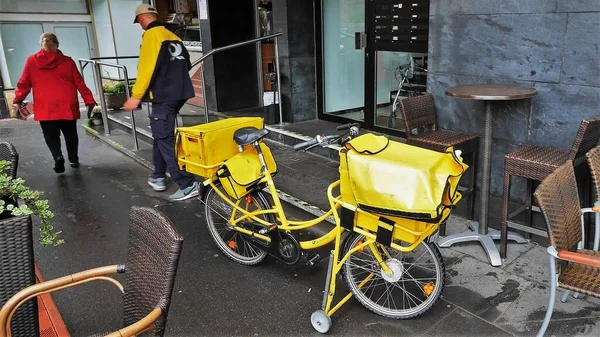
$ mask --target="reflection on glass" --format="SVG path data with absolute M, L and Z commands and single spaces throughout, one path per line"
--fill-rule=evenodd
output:
M 365 32 L 365 5 L 364 0 L 328 0 L 323 2 L 323 54 L 324 112 L 358 120 L 364 120 L 364 50 L 355 50 L 355 32 Z
M 389 128 L 402 131 L 404 128 L 401 113 L 398 106 L 401 99 L 419 94 L 426 91 L 426 66 L 427 54 L 401 52 L 383 51 L 377 51 L 376 89 L 377 95 L 377 103 L 375 123 L 378 126 Z
M 8 76 L 4 75 L 5 87 L 11 88 L 15 87 L 24 67 L 25 62 L 30 55 L 39 51 L 40 47 L 39 40 L 43 30 L 42 24 L 0 24 L 0 35 L 2 42 L 3 51 L 8 69 Z
M 90 46 L 88 35 L 88 30 L 87 26 L 54 26 L 54 32 L 57 36 L 60 42 L 60 48 L 63 53 L 76 61 L 80 59 L 91 59 Z M 88 65 L 84 71 L 83 75 L 86 84 L 94 94 L 96 92 L 95 84 L 91 65 Z

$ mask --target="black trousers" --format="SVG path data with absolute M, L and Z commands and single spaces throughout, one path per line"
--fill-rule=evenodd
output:
M 62 132 L 64 136 L 68 155 L 69 162 L 74 163 L 79 162 L 78 153 L 78 145 L 79 141 L 77 131 L 77 120 L 56 120 L 52 121 L 40 121 L 40 123 L 43 133 L 45 141 L 52 154 L 53 158 L 56 160 L 60 157 L 62 157 L 60 133 Z

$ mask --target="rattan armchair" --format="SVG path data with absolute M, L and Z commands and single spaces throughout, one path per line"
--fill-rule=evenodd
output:
M 10 161 L 10 167 L 7 173 L 9 177 L 15 179 L 17 174 L 18 162 L 19 156 L 15 148 L 11 143 L 7 142 L 0 142 L 0 161 Z
M 600 211 L 600 209 L 580 209 L 580 205 L 576 179 L 573 166 L 573 162 L 569 160 L 544 179 L 534 194 L 539 204 L 547 226 L 550 241 L 550 245 L 547 249 L 550 261 L 550 298 L 547 312 L 537 337 L 543 336 L 549 324 L 553 311 L 557 287 L 600 298 L 600 252 L 583 249 L 585 238 L 583 219 L 584 213 Z M 557 258 L 563 263 L 557 265 Z M 566 295 L 562 300 L 566 301 Z
M 552 148 L 532 145 L 524 147 L 505 156 L 504 179 L 504 187 L 502 211 L 501 238 L 501 245 L 500 254 L 502 258 L 506 258 L 508 227 L 513 228 L 530 233 L 542 236 L 547 236 L 545 231 L 531 227 L 533 210 L 532 196 L 533 182 L 543 180 L 556 169 L 568 160 L 572 161 L 575 168 L 585 161 L 585 154 L 599 143 L 600 137 L 600 117 L 582 121 L 570 151 L 565 151 Z M 511 179 L 514 176 L 527 179 L 527 200 L 526 204 L 509 214 L 509 210 Z M 528 223 L 524 225 L 511 220 L 524 211 L 529 211 Z
M 71 287 L 88 282 L 99 280 L 108 281 L 115 285 L 123 292 L 124 302 L 123 320 L 125 328 L 114 332 L 94 335 L 116 337 L 132 336 L 143 333 L 147 336 L 163 336 L 173 287 L 182 246 L 183 239 L 176 231 L 169 220 L 162 213 L 149 208 L 131 207 L 129 237 L 126 264 L 106 266 L 85 271 L 34 285 L 22 290 L 7 301 L 0 311 L 0 337 L 11 337 L 10 322 L 12 317 L 17 308 L 30 299 L 42 294 Z M 118 281 L 108 276 L 117 273 L 125 273 L 126 283 L 124 288 Z
M 586 154 L 586 158 L 591 175 L 593 184 L 594 196 L 595 198 L 594 207 L 600 207 L 600 147 L 595 147 Z M 594 234 L 595 236 L 593 250 L 599 250 L 600 234 L 600 213 L 595 213 L 595 230 Z
M 467 218 L 472 219 L 474 214 L 476 171 L 477 173 L 477 154 L 479 137 L 475 135 L 446 130 L 439 129 L 437 123 L 433 96 L 430 93 L 418 96 L 405 98 L 400 101 L 400 108 L 405 125 L 407 144 L 424 148 L 440 152 L 444 152 L 450 147 L 462 151 L 465 162 L 469 165 L 471 173 L 466 186 L 462 191 L 463 197 L 469 197 L 469 201 L 467 213 Z M 439 232 L 440 236 L 445 236 L 445 225 L 441 225 Z

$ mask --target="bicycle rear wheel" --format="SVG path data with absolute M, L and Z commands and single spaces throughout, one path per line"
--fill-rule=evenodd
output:
M 352 254 L 346 261 L 344 266 L 346 281 L 350 289 L 361 304 L 379 315 L 391 318 L 402 319 L 419 316 L 429 309 L 438 299 L 444 286 L 445 278 L 445 266 L 441 255 L 435 244 L 423 242 L 410 252 L 402 252 L 376 243 Z M 392 272 L 391 276 L 386 274 L 371 252 L 372 246 L 376 248 Z M 361 235 L 356 235 L 349 240 L 343 252 L 348 252 L 351 248 L 361 244 L 366 239 Z
M 233 229 L 229 221 L 234 209 L 227 201 L 223 200 L 220 195 L 215 192 L 214 188 L 210 187 L 205 196 L 205 213 L 208 229 L 214 241 L 221 251 L 228 257 L 238 263 L 245 265 L 255 265 L 263 261 L 267 254 L 265 251 L 249 243 L 246 239 L 243 234 Z M 251 212 L 253 211 L 270 209 L 268 200 L 261 191 L 251 193 L 240 202 L 239 206 Z M 261 225 L 249 223 L 245 223 L 246 229 L 258 231 Z M 264 220 L 274 224 L 274 218 L 271 214 L 266 214 L 260 217 Z M 221 192 L 226 195 L 225 191 L 218 185 Z

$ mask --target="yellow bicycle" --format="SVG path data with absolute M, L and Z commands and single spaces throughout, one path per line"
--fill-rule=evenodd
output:
M 181 168 L 209 178 L 204 181 L 205 191 L 202 197 L 208 229 L 217 246 L 227 257 L 243 265 L 256 265 L 270 255 L 288 264 L 297 264 L 303 252 L 334 243 L 330 256 L 322 308 L 311 315 L 311 323 L 317 332 L 326 333 L 331 327 L 331 316 L 354 295 L 368 309 L 382 316 L 401 319 L 418 316 L 428 310 L 438 299 L 444 286 L 445 268 L 441 254 L 431 238 L 462 196 L 457 190 L 458 182 L 467 167 L 452 149 L 443 154 L 391 141 L 384 137 L 367 134 L 359 136 L 358 125 L 350 124 L 337 128 L 345 133 L 338 135 L 320 136 L 295 146 L 295 150 L 309 150 L 314 147 L 340 143 L 340 180 L 331 184 L 327 190 L 330 210 L 318 218 L 307 221 L 291 221 L 286 216 L 273 181 L 277 168 L 269 148 L 262 140 L 268 133 L 257 120 L 230 119 L 195 127 L 178 129 L 178 157 Z M 299 242 L 291 232 L 308 229 L 331 216 L 335 219 L 335 227 L 322 237 Z M 343 274 L 351 292 L 333 305 L 338 273 Z M 223 161 L 208 159 L 211 145 L 217 139 L 221 140 L 221 154 L 230 153 Z M 227 138 L 234 140 L 235 146 L 230 148 L 224 144 Z M 198 146 L 204 150 L 192 153 Z M 210 124 L 222 122 L 220 126 Z

